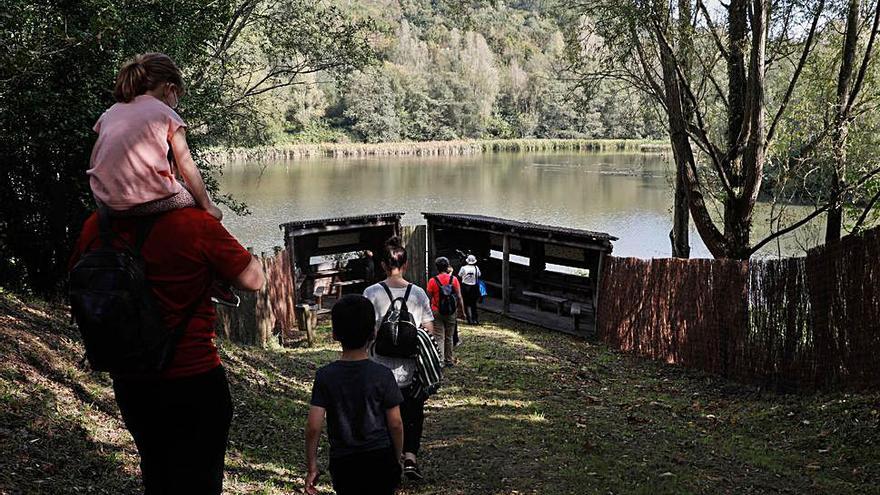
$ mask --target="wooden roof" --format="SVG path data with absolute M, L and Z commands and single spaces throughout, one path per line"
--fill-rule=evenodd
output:
M 299 231 L 308 231 L 313 232 L 317 229 L 326 228 L 329 230 L 343 226 L 356 228 L 359 226 L 367 227 L 375 225 L 385 225 L 397 223 L 405 213 L 399 212 L 384 213 L 317 219 L 295 220 L 279 225 L 279 228 L 283 230 L 286 237 L 292 233 L 296 233 Z
M 599 245 L 611 250 L 611 242 L 619 239 L 606 233 L 518 221 L 480 215 L 449 213 L 429 213 L 423 212 L 422 215 L 430 222 L 437 223 L 449 227 L 462 227 L 502 234 L 507 233 L 524 235 L 541 239 L 551 242 L 557 240 L 595 246 Z

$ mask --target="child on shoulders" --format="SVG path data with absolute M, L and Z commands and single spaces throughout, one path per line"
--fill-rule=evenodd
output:
M 222 213 L 211 201 L 202 178 L 191 156 L 185 134 L 186 124 L 175 111 L 184 89 L 181 72 L 168 56 L 160 53 L 145 53 L 137 56 L 125 64 L 119 72 L 113 94 L 117 102 L 101 115 L 94 127 L 98 137 L 92 152 L 88 174 L 92 192 L 97 202 L 106 207 L 116 216 L 143 216 L 186 207 L 200 207 L 221 221 Z M 175 168 L 187 185 L 180 184 L 175 175 Z M 174 167 L 169 159 L 169 149 L 173 158 Z
M 323 422 L 326 415 L 330 445 L 329 468 L 334 489 L 338 495 L 355 494 L 393 494 L 400 480 L 402 469 L 400 462 L 403 445 L 403 427 L 399 407 L 404 398 L 389 368 L 369 360 L 368 347 L 375 334 L 375 315 L 372 303 L 365 297 L 353 294 L 342 297 L 333 307 L 331 315 L 333 338 L 341 343 L 342 355 L 340 359 L 319 369 L 314 382 L 306 431 L 306 460 L 307 466 L 306 493 L 317 494 L 315 485 L 318 477 L 317 450 Z

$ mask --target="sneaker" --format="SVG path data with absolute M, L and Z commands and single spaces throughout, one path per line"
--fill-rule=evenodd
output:
M 414 461 L 410 459 L 405 459 L 404 462 L 403 473 L 406 478 L 412 481 L 419 481 L 424 479 L 418 467 Z

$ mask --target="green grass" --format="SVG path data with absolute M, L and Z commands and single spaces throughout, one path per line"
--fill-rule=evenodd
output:
M 441 391 L 428 402 L 421 464 L 427 479 L 422 485 L 404 485 L 401 494 L 414 494 L 799 493 L 880 493 L 880 471 L 877 449 L 880 444 L 880 393 L 848 394 L 778 395 L 727 382 L 715 377 L 617 353 L 605 347 L 491 317 L 483 327 L 463 326 L 458 366 L 448 371 Z M 80 348 L 60 309 L 27 305 L 3 295 L 0 306 L 0 453 L 0 493 L 75 493 L 74 487 L 93 493 L 131 493 L 137 491 L 136 456 L 129 437 L 122 428 L 105 377 L 83 374 L 75 365 Z M 222 342 L 222 350 L 232 386 L 235 408 L 227 465 L 226 493 L 296 493 L 302 488 L 304 422 L 314 370 L 338 356 L 323 327 L 317 347 L 263 350 Z M 320 464 L 326 469 L 326 434 L 322 440 Z M 331 493 L 328 478 L 323 478 L 322 493 Z

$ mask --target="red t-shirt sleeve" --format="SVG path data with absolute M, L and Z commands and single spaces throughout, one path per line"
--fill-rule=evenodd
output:
M 234 281 L 249 264 L 252 256 L 223 226 L 219 221 L 211 217 L 204 222 L 204 234 L 200 237 L 201 245 L 201 251 L 209 266 L 225 281 Z
M 438 292 L 436 284 L 434 278 L 430 278 L 427 284 L 427 292 L 429 296 L 433 299 L 435 293 Z

